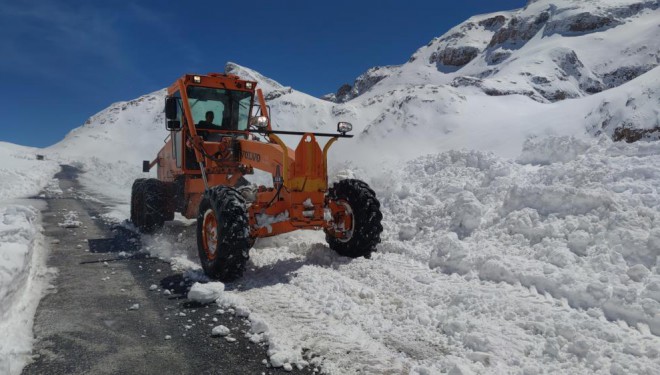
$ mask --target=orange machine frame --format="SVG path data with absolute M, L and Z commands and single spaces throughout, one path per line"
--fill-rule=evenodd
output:
M 158 165 L 158 179 L 170 184 L 183 177 L 183 203 L 181 213 L 188 218 L 197 217 L 199 204 L 206 189 L 218 185 L 235 186 L 243 175 L 253 173 L 254 168 L 268 172 L 273 176 L 276 187 L 267 188 L 262 186 L 258 188 L 255 201 L 248 208 L 251 237 L 266 237 L 301 229 L 323 229 L 334 231 L 332 223 L 343 222 L 343 228 L 351 228 L 351 215 L 346 214 L 344 205 L 328 199 L 327 155 L 330 147 L 341 135 L 322 134 L 331 137 L 322 150 L 314 133 L 304 133 L 296 149 L 288 148 L 280 138 L 272 132 L 270 117 L 261 89 L 256 89 L 257 82 L 239 79 L 236 75 L 211 73 L 207 75 L 184 75 L 168 88 L 168 96 L 180 93 L 183 127 L 178 147 L 181 154 L 179 167 L 173 151 L 173 143 L 176 139 L 174 130 L 150 167 Z M 216 142 L 205 141 L 198 133 L 193 121 L 186 90 L 190 85 L 250 92 L 252 96 L 250 105 L 254 105 L 255 93 L 263 116 L 267 117 L 267 128 L 262 132 L 267 138 L 267 142 L 254 140 L 251 131 L 217 131 L 227 136 Z M 185 147 L 192 148 L 200 169 L 187 169 Z M 334 233 L 336 237 L 342 238 L 343 233 Z M 211 155 L 220 155 L 225 158 L 220 159 Z

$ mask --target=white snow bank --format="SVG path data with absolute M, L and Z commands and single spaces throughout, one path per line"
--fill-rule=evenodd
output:
M 39 210 L 33 206 L 40 206 L 39 201 L 30 201 L 17 199 L 36 195 L 48 184 L 47 195 L 62 193 L 53 183 L 52 177 L 59 169 L 58 164 L 51 160 L 36 160 L 36 154 L 43 154 L 42 150 L 0 142 L 0 158 L 2 162 L 0 169 L 0 333 L 0 374 L 19 374 L 29 358 L 32 346 L 32 330 L 33 318 L 39 301 L 47 284 L 45 277 L 47 256 L 45 242 L 41 231 Z
M 582 372 L 604 372 L 621 367 L 626 373 L 654 373 L 660 368 L 657 358 L 660 332 L 660 278 L 658 266 L 660 251 L 657 225 L 660 215 L 660 145 L 651 143 L 615 144 L 605 139 L 589 142 L 558 138 L 528 141 L 519 161 L 543 165 L 530 167 L 475 151 L 451 152 L 421 158 L 409 163 L 388 189 L 381 189 L 386 231 L 380 250 L 425 263 L 449 276 L 458 276 L 467 283 L 480 282 L 472 291 L 476 300 L 464 306 L 467 316 L 485 297 L 478 291 L 493 282 L 511 295 L 501 295 L 512 307 L 495 314 L 478 313 L 488 321 L 499 315 L 543 339 L 545 348 L 539 355 L 549 369 L 583 368 Z M 505 328 L 509 323 L 496 322 L 496 326 L 507 333 L 493 336 L 478 323 L 473 331 L 469 329 L 458 338 L 462 346 L 491 355 L 506 372 L 522 365 L 508 355 L 534 357 L 516 344 L 530 341 L 530 337 Z M 513 292 L 526 289 L 565 311 L 530 314 L 528 302 L 518 301 Z M 469 214 L 469 225 L 456 223 L 455 217 L 475 211 L 473 202 L 479 202 L 479 215 Z M 417 233 L 402 242 L 398 227 L 415 227 Z M 501 346 L 494 343 L 497 338 L 511 342 Z M 446 332 L 454 337 L 453 325 Z
M 47 256 L 45 243 L 39 222 L 39 211 L 32 207 L 11 204 L 0 208 L 0 333 L 0 373 L 7 374 L 19 374 L 31 355 L 33 337 L 32 332 L 33 319 L 40 299 L 48 283 L 46 262 Z
M 43 154 L 43 151 L 35 148 L 25 147 L 4 142 L 0 142 L 0 173 L 0 202 L 15 198 L 33 196 L 39 193 L 48 183 L 59 169 L 58 163 L 51 160 L 36 160 L 36 154 Z

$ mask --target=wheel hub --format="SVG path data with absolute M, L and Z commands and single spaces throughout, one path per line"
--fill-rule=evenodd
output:
M 202 232 L 204 249 L 209 260 L 215 259 L 216 255 L 218 240 L 217 219 L 215 213 L 210 209 L 205 212 L 203 222 L 203 227 Z
M 337 204 L 344 207 L 344 213 L 340 215 L 339 220 L 335 220 L 335 232 L 344 234 L 342 237 L 337 237 L 337 240 L 344 243 L 350 241 L 353 235 L 354 229 L 354 217 L 352 209 L 349 203 L 343 200 L 337 202 Z

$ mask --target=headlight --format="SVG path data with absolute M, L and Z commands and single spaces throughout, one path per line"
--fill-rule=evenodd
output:
M 337 131 L 340 133 L 344 134 L 348 132 L 352 131 L 352 124 L 347 122 L 339 122 L 337 126 Z
M 196 83 L 201 83 L 201 77 L 196 75 L 194 76 L 193 77 L 193 82 Z
M 267 128 L 268 124 L 268 118 L 265 116 L 259 116 L 257 117 L 252 117 L 249 122 L 251 126 L 255 126 L 260 129 L 262 129 Z
M 268 118 L 265 116 L 259 116 L 257 119 L 257 127 L 260 128 L 266 128 L 268 125 Z

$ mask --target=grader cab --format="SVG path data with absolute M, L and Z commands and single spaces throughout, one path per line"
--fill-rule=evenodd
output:
M 379 243 L 382 230 L 380 205 L 374 193 L 365 182 L 349 178 L 328 186 L 327 157 L 330 146 L 339 138 L 350 138 L 351 124 L 339 122 L 336 133 L 320 133 L 272 130 L 269 110 L 257 82 L 242 79 L 235 75 L 210 73 L 206 75 L 184 75 L 169 87 L 165 105 L 166 129 L 171 133 L 167 141 L 154 160 L 142 163 L 144 172 L 157 167 L 157 178 L 137 179 L 132 186 L 131 207 L 131 220 L 142 233 L 152 233 L 160 228 L 178 212 L 187 218 L 197 218 L 197 244 L 202 267 L 209 277 L 230 281 L 242 276 L 252 246 L 257 238 L 272 236 L 301 229 L 323 230 L 330 248 L 346 257 L 369 257 Z M 253 174 L 255 169 L 271 173 L 273 184 L 268 187 L 249 184 L 243 176 Z M 295 150 L 288 148 L 278 135 L 300 135 L 301 139 Z M 330 138 L 321 149 L 318 138 Z

